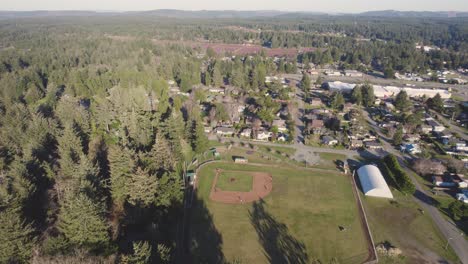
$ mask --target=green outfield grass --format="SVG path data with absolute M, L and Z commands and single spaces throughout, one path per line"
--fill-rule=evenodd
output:
M 253 177 L 250 173 L 246 172 L 236 171 L 225 171 L 225 170 L 220 173 L 216 186 L 223 191 L 225 191 L 248 192 L 252 190 L 253 181 Z
M 277 166 L 270 164 L 259 166 L 222 162 L 207 165 L 198 171 L 199 182 L 192 212 L 190 229 L 191 239 L 190 243 L 193 263 L 217 263 L 238 259 L 245 263 L 312 263 L 318 259 L 323 263 L 329 263 L 335 259 L 336 263 L 362 263 L 367 257 L 367 246 L 352 190 L 350 179 L 342 174 L 332 171 L 297 169 L 285 165 Z M 247 204 L 231 205 L 210 201 L 209 195 L 216 168 L 228 171 L 256 171 L 270 173 L 273 178 L 273 190 L 263 201 Z M 340 232 L 340 226 L 346 229 Z

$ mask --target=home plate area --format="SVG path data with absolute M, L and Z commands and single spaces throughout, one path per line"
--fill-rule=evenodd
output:
M 272 177 L 269 173 L 245 171 L 236 171 L 217 169 L 216 170 L 215 176 L 213 181 L 210 195 L 210 199 L 217 202 L 232 204 L 240 204 L 253 202 L 265 197 L 272 191 Z

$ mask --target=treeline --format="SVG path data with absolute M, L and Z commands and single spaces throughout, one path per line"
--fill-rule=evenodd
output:
M 383 159 L 382 166 L 387 176 L 391 178 L 398 190 L 406 194 L 413 194 L 416 190 L 416 189 L 410 178 L 404 170 L 401 167 L 397 159 L 394 155 L 390 154 Z
M 102 17 L 96 16 L 83 21 L 76 18 L 40 19 L 25 19 L 15 22 L 14 28 L 7 20 L 0 24 L 3 47 L 27 43 L 34 31 L 41 34 L 76 34 L 83 31 L 89 34 L 114 36 L 123 40 L 129 37 L 150 40 L 150 39 L 184 41 L 202 41 L 232 43 L 241 43 L 252 42 L 274 48 L 307 47 L 315 47 L 325 51 L 307 55 L 307 60 L 322 65 L 336 61 L 343 68 L 366 70 L 374 69 L 382 71 L 387 69 L 404 72 L 425 72 L 429 70 L 439 70 L 444 68 L 455 69 L 461 67 L 468 68 L 468 42 L 468 25 L 466 18 L 452 19 L 436 19 L 429 21 L 423 18 L 388 18 L 384 19 L 316 16 L 299 19 L 288 18 L 268 19 L 248 19 L 241 22 L 233 19 L 191 20 L 170 18 L 166 19 L 143 17 Z M 425 52 L 415 48 L 416 43 L 438 46 L 442 49 Z M 47 41 L 44 37 L 39 41 Z

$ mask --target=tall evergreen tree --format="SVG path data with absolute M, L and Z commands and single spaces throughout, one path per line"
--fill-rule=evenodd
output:
M 373 86 L 369 84 L 364 84 L 362 87 L 363 101 L 363 105 L 366 107 L 370 107 L 374 105 L 375 103 L 375 98 Z
M 148 207 L 155 203 L 155 199 L 157 190 L 157 179 L 155 175 L 150 175 L 148 171 L 138 168 L 136 172 L 132 177 L 128 185 L 129 192 L 129 196 L 128 200 L 130 204 L 139 206 L 144 207 Z
M 363 97 L 362 90 L 361 86 L 358 85 L 353 89 L 352 94 L 352 99 L 354 103 L 358 105 L 362 105 L 363 101 Z
M 34 234 L 34 230 L 31 225 L 26 223 L 18 210 L 10 209 L 5 209 L 0 212 L 0 263 L 29 263 L 29 260 L 32 254 L 32 249 L 36 241 Z
M 102 246 L 105 246 L 109 239 L 109 227 L 104 218 L 103 205 L 92 200 L 83 193 L 79 193 L 77 194 L 67 194 L 61 207 L 58 219 L 58 229 L 72 244 L 82 246 L 91 249 L 96 249 Z
M 168 142 L 162 134 L 163 133 L 157 133 L 155 143 L 152 148 L 151 153 L 151 160 L 150 167 L 153 172 L 161 170 L 164 171 L 168 171 L 173 170 L 175 164 L 175 160 L 174 155 L 172 151 Z
M 121 147 L 117 145 L 112 145 L 109 149 L 109 155 L 108 155 L 110 171 L 110 187 L 112 199 L 116 205 L 122 207 L 126 200 L 129 194 L 128 185 L 133 174 L 135 165 L 134 162 L 133 157 L 128 149 Z
M 399 111 L 405 112 L 409 110 L 411 106 L 411 102 L 406 92 L 406 91 L 401 90 L 397 95 L 395 99 L 395 105 L 396 109 L 401 110 Z

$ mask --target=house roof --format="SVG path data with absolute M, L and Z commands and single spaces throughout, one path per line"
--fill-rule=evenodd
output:
M 313 119 L 310 126 L 313 128 L 321 128 L 325 125 L 324 124 L 323 120 L 321 120 L 315 119 L 314 121 Z

